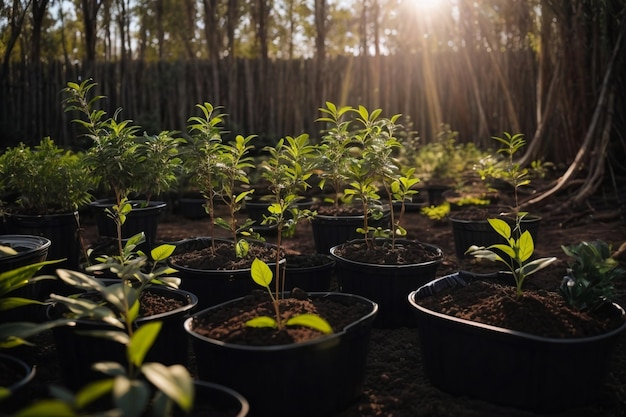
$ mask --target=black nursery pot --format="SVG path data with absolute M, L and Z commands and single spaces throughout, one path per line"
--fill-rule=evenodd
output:
M 42 236 L 26 235 L 0 235 L 0 245 L 10 247 L 18 252 L 17 255 L 0 257 L 0 274 L 17 268 L 36 263 L 45 261 L 51 244 L 50 240 Z
M 339 216 L 317 214 L 312 218 L 311 223 L 315 247 L 317 252 L 323 254 L 329 254 L 331 248 L 340 244 L 362 237 L 362 235 L 357 232 L 357 228 L 363 227 L 364 215 L 337 215 Z M 386 212 L 379 220 L 370 219 L 370 225 L 374 227 L 390 228 L 390 213 Z
M 139 233 L 144 232 L 147 248 L 152 248 L 156 242 L 157 230 L 161 214 L 167 206 L 167 203 L 160 201 L 151 201 L 145 207 L 145 201 L 137 200 L 129 201 L 132 206 L 131 212 L 127 214 L 126 220 L 122 227 L 122 239 L 127 239 Z M 95 209 L 97 229 L 99 237 L 110 237 L 117 238 L 117 229 L 114 221 L 106 214 L 105 210 L 113 207 L 114 203 L 110 200 L 98 200 L 89 205 Z
M 250 407 L 248 401 L 239 393 L 227 387 L 217 384 L 209 382 L 196 380 L 194 383 L 195 390 L 194 405 L 191 415 L 197 416 L 247 417 Z
M 285 271 L 285 283 L 284 287 L 286 291 L 290 291 L 297 287 L 307 292 L 325 292 L 330 290 L 331 283 L 335 266 L 335 261 L 329 256 L 315 253 L 306 255 L 287 255 L 287 259 Z M 309 266 L 296 266 L 296 258 L 300 257 L 310 259 L 315 263 Z
M 0 353 L 0 368 L 3 378 L 8 384 L 2 388 L 9 390 L 9 396 L 3 400 L 0 400 L 0 415 L 8 415 L 26 406 L 33 399 L 28 397 L 28 392 L 27 387 L 34 378 L 36 373 L 35 368 L 29 365 L 21 359 L 12 355 Z
M 461 260 L 472 256 L 464 254 L 471 245 L 483 246 L 486 247 L 498 243 L 505 243 L 504 238 L 494 231 L 486 219 L 482 220 L 472 220 L 450 217 L 455 247 L 455 252 L 457 259 Z M 528 230 L 533 238 L 533 242 L 537 242 L 539 226 L 542 218 L 538 216 L 528 216 L 521 220 L 521 226 L 522 232 Z M 515 220 L 508 218 L 500 218 L 506 221 L 512 228 L 515 227 Z
M 85 320 L 77 320 L 75 326 L 65 326 L 52 328 L 53 335 L 65 385 L 72 389 L 76 390 L 82 387 L 87 383 L 102 378 L 103 374 L 90 369 L 93 363 L 104 361 L 110 361 L 122 363 L 126 366 L 125 348 L 122 344 L 98 337 L 82 334 L 83 331 L 114 329 L 114 327 L 101 322 Z M 171 311 L 147 317 L 138 318 L 135 323 L 138 327 L 148 322 L 157 321 L 163 321 L 161 330 L 146 357 L 146 362 L 156 361 L 165 365 L 180 364 L 187 365 L 189 344 L 182 324 L 197 303 L 197 297 L 192 293 L 178 289 L 152 286 L 147 291 L 185 302 L 184 306 Z M 62 315 L 61 306 L 51 305 L 48 308 L 48 318 L 53 319 Z
M 336 262 L 335 269 L 340 288 L 342 292 L 360 295 L 374 301 L 379 304 L 379 312 L 374 326 L 383 328 L 412 327 L 416 325 L 414 316 L 405 299 L 407 293 L 429 282 L 435 278 L 438 265 L 443 261 L 443 254 L 440 248 L 436 246 L 408 240 L 396 240 L 397 245 L 419 244 L 438 257 L 434 260 L 420 263 L 401 265 L 384 265 L 364 263 L 348 259 L 337 255 L 338 249 L 350 242 L 334 247 L 330 250 L 331 256 Z M 377 239 L 375 244 L 382 244 L 386 239 Z
M 178 271 L 176 275 L 182 279 L 180 288 L 198 295 L 198 310 L 208 307 L 249 294 L 249 292 L 260 287 L 251 279 L 251 268 L 231 270 L 219 269 L 200 269 L 188 267 L 175 263 L 170 258 L 167 263 Z M 176 248 L 173 255 L 198 250 L 209 247 L 212 239 L 208 237 L 198 237 L 175 242 Z M 232 242 L 227 239 L 221 238 L 215 238 L 216 241 L 225 242 Z M 267 263 L 274 270 L 275 263 Z
M 600 398 L 609 369 L 610 357 L 620 335 L 626 328 L 626 322 L 619 328 L 604 334 L 591 337 L 563 339 L 542 337 L 470 321 L 435 312 L 420 305 L 420 300 L 447 289 L 464 287 L 473 280 L 487 278 L 462 271 L 432 281 L 409 294 L 408 300 L 417 318 L 417 326 L 425 374 L 435 386 L 454 395 L 468 396 L 503 405 L 540 412 L 549 412 L 587 405 Z M 615 314 L 625 318 L 625 311 L 615 303 L 606 305 Z M 490 278 L 501 278 L 500 274 L 495 274 Z
M 309 297 L 328 297 L 333 301 L 350 305 L 358 303 L 368 306 L 369 312 L 359 320 L 334 333 L 308 342 L 270 346 L 252 346 L 227 343 L 202 336 L 194 332 L 195 321 L 213 313 L 220 305 L 200 311 L 185 321 L 185 329 L 191 337 L 200 379 L 212 381 L 232 388 L 243 395 L 250 402 L 250 415 L 257 417 L 271 416 L 280 417 L 317 417 L 333 415 L 351 403 L 360 393 L 364 381 L 366 360 L 372 324 L 378 309 L 374 302 L 355 295 L 335 293 L 311 293 Z M 238 298 L 223 304 L 240 302 Z

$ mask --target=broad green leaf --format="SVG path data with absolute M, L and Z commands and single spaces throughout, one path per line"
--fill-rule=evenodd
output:
M 521 234 L 519 241 L 519 257 L 521 262 L 524 262 L 529 259 L 532 255 L 534 251 L 534 243 L 532 237 L 528 229 Z
M 488 249 L 497 249 L 503 252 L 508 256 L 514 259 L 516 258 L 516 254 L 514 249 L 510 246 L 503 244 L 496 244 L 489 246 Z
M 282 209 L 281 204 L 277 203 L 273 203 L 268 207 L 268 211 L 272 214 L 277 214 L 282 213 Z
M 177 246 L 173 245 L 167 244 L 163 244 L 151 250 L 151 258 L 157 262 L 166 260 L 170 256 L 171 256 Z
M 268 288 L 273 278 L 273 274 L 270 267 L 266 263 L 259 259 L 255 258 L 251 266 L 251 275 L 254 282 L 261 286 Z
M 89 290 L 93 290 L 98 291 L 104 287 L 104 284 L 99 280 L 89 275 L 76 271 L 64 269 L 57 270 L 57 274 L 64 282 L 73 287 L 79 289 Z
M 129 310 L 126 318 L 127 322 L 128 323 L 132 323 L 136 320 L 139 315 L 140 309 L 140 302 L 138 298 L 137 298 Z
M 548 266 L 552 263 L 558 258 L 554 257 L 551 257 L 549 258 L 543 258 L 537 259 L 528 263 L 524 265 L 518 269 L 519 273 L 525 276 L 530 275 Z
M 114 381 L 113 377 L 108 379 L 100 380 L 92 382 L 83 387 L 76 395 L 75 399 L 76 407 L 80 409 L 83 409 L 94 401 L 111 392 L 113 387 Z
M 271 317 L 267 316 L 260 316 L 246 321 L 245 325 L 250 327 L 263 328 L 269 327 L 270 328 L 276 328 L 278 325 L 275 319 Z
M 127 372 L 123 365 L 117 362 L 97 362 L 92 365 L 92 369 L 111 377 L 125 376 Z
M 511 228 L 509 224 L 504 220 L 495 218 L 490 218 L 492 219 L 487 219 L 493 230 L 508 240 L 511 236 Z
M 27 305 L 35 304 L 42 305 L 46 305 L 47 303 L 36 300 L 28 299 L 20 297 L 6 297 L 0 299 L 0 311 L 3 311 L 12 309 Z
M 150 398 L 150 389 L 145 381 L 139 380 L 132 380 L 123 376 L 119 376 L 115 378 L 113 389 L 114 401 L 116 406 L 121 409 L 124 417 L 140 417 L 147 406 Z
M 291 326 L 297 325 L 301 326 L 305 326 L 319 331 L 325 334 L 329 334 L 333 333 L 333 330 L 329 323 L 321 317 L 317 315 L 313 314 L 302 314 L 293 317 L 286 321 L 286 325 Z
M 17 413 L 13 414 L 13 417 L 39 417 L 44 416 L 67 417 L 74 417 L 78 416 L 78 413 L 72 409 L 70 405 L 62 401 L 54 399 L 43 399 L 25 408 L 18 411 Z
M 145 364 L 141 367 L 141 371 L 152 384 L 174 401 L 185 411 L 189 411 L 193 408 L 194 390 L 193 379 L 185 367 L 181 365 L 166 366 L 160 363 L 153 362 Z
M 53 320 L 41 323 L 25 322 L 9 322 L 0 324 L 0 348 L 5 347 L 13 347 L 27 343 L 26 339 L 39 334 L 44 331 L 60 326 L 73 325 L 73 321 L 69 319 L 60 319 L 58 320 Z
M 162 327 L 162 322 L 157 321 L 155 322 L 151 322 L 141 326 L 137 329 L 133 335 L 127 348 L 127 352 L 128 360 L 136 366 L 138 367 L 142 364 L 146 354 L 152 346 Z
M 499 255 L 492 251 L 484 248 L 475 246 L 471 246 L 465 253 L 473 256 L 493 261 L 505 262 Z

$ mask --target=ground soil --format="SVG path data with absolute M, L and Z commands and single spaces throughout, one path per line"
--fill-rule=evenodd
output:
M 534 416 L 529 412 L 498 406 L 469 398 L 452 396 L 432 386 L 423 373 L 417 330 L 408 328 L 393 329 L 374 329 L 371 337 L 366 375 L 362 394 L 349 408 L 333 417 L 380 416 L 392 417 L 411 416 Z M 542 208 L 539 213 L 543 218 L 536 246 L 536 256 L 555 256 L 560 258 L 545 271 L 529 278 L 527 288 L 554 290 L 559 287 L 568 262 L 560 246 L 598 239 L 606 240 L 617 250 L 626 240 L 626 214 L 613 203 L 599 200 L 592 202 L 585 210 L 552 215 L 548 207 Z M 438 270 L 438 275 L 453 273 L 461 269 L 480 272 L 497 271 L 497 266 L 471 260 L 456 260 L 450 224 L 446 221 L 431 221 L 418 212 L 408 212 L 403 221 L 409 238 L 436 245 L 443 249 L 444 259 Z M 613 356 L 611 373 L 606 383 L 605 394 L 601 400 L 586 407 L 561 411 L 550 416 L 626 416 L 626 334 L 622 336 Z M 158 241 L 173 242 L 197 236 L 206 236 L 210 230 L 207 219 L 189 220 L 176 213 L 176 204 L 170 204 L 170 210 L 165 213 L 158 230 Z M 283 240 L 288 253 L 313 253 L 315 249 L 310 224 L 300 224 L 294 237 Z M 40 390 L 48 381 L 58 379 L 53 363 L 54 348 L 48 346 L 34 356 L 38 366 Z M 94 224 L 87 214 L 84 219 L 86 241 L 92 242 L 96 240 Z M 617 283 L 620 293 L 617 302 L 626 306 L 626 277 Z M 274 241 L 275 237 L 269 235 L 267 241 Z

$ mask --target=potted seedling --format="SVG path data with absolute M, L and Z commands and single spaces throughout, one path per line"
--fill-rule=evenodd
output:
M 527 279 L 552 264 L 556 257 L 534 258 L 534 242 L 529 230 L 519 231 L 523 213 L 518 213 L 514 229 L 503 219 L 490 219 L 489 224 L 506 241 L 485 247 L 473 246 L 468 250 L 469 254 L 505 265 L 507 271 L 494 274 L 478 275 L 462 271 L 435 280 L 410 293 L 408 299 L 415 311 L 425 374 L 434 385 L 455 395 L 466 395 L 499 404 L 541 412 L 555 411 L 584 405 L 597 399 L 607 374 L 610 356 L 619 335 L 626 328 L 625 313 L 621 307 L 601 297 L 591 302 L 603 301 L 602 312 L 583 312 L 569 306 L 556 291 L 524 289 Z M 578 272 L 564 282 L 561 291 L 568 296 L 570 305 L 587 305 L 586 301 L 579 303 L 572 296 L 592 288 L 601 289 L 608 280 L 596 287 L 584 282 L 589 278 L 588 271 L 608 271 L 604 260 L 595 258 L 593 267 L 571 267 Z
M 188 129 L 191 135 L 189 145 L 182 153 L 187 172 L 193 173 L 190 180 L 202 193 L 209 218 L 209 235 L 185 240 L 178 242 L 176 250 L 170 260 L 170 265 L 177 269 L 183 278 L 183 286 L 193 292 L 201 295 L 200 306 L 205 307 L 247 294 L 252 288 L 249 279 L 251 263 L 257 257 L 269 262 L 274 259 L 276 250 L 273 246 L 260 241 L 258 236 L 250 229 L 253 223 L 249 218 L 241 221 L 238 215 L 246 198 L 253 193 L 254 189 L 246 188 L 249 184 L 248 171 L 254 166 L 250 154 L 254 135 L 247 136 L 237 135 L 234 139 L 227 142 L 221 137 L 224 133 L 222 125 L 225 115 L 208 102 L 198 106 L 204 115 L 190 118 Z M 220 209 L 227 211 L 223 219 L 216 212 L 215 201 L 221 202 Z M 218 229 L 226 232 L 223 236 L 217 236 Z
M 309 221 L 317 213 L 300 204 L 303 195 L 310 186 L 309 182 L 313 174 L 319 159 L 318 148 L 311 144 L 307 133 L 294 137 L 288 136 L 279 140 L 275 146 L 265 148 L 269 155 L 260 167 L 262 171 L 261 176 L 267 182 L 269 195 L 267 208 L 261 224 L 275 226 L 277 231 L 276 243 L 277 249 L 275 263 L 275 271 L 277 291 L 291 290 L 296 287 L 306 291 L 329 291 L 334 262 L 328 255 L 316 253 L 283 254 L 282 247 L 283 237 L 294 237 L 296 226 L 302 221 Z M 279 259 L 282 255 L 286 261 L 283 265 Z
M 3 212 L 3 218 L 8 234 L 41 236 L 50 240 L 48 251 L 49 258 L 64 259 L 64 267 L 78 267 L 81 254 L 79 210 L 91 201 L 91 192 L 95 185 L 89 173 L 84 154 L 65 150 L 59 147 L 50 137 L 41 140 L 38 145 L 31 147 L 21 144 L 15 147 L 6 149 L 0 157 L 0 187 L 3 191 L 14 193 L 17 197 L 5 205 Z
M 123 231 L 123 238 L 128 238 L 140 232 L 145 232 L 148 249 L 154 245 L 160 213 L 166 208 L 166 202 L 153 200 L 173 187 L 178 177 L 177 172 L 180 162 L 178 155 L 178 147 L 183 140 L 172 137 L 176 133 L 164 131 L 156 135 L 139 135 L 140 127 L 133 124 L 132 120 L 118 120 L 122 110 L 119 107 L 111 117 L 103 110 L 97 108 L 102 96 L 91 96 L 93 88 L 98 84 L 89 79 L 79 83 L 69 82 L 64 90 L 65 97 L 65 112 L 78 112 L 79 118 L 72 120 L 86 131 L 85 136 L 92 142 L 86 153 L 86 161 L 103 191 L 112 195 L 112 199 L 97 200 L 91 204 L 96 209 L 99 237 L 117 238 L 116 231 L 108 210 L 114 205 L 121 205 L 122 200 L 131 202 L 134 211 L 127 213 L 129 219 L 125 224 Z
M 346 186 L 343 199 L 353 200 L 359 203 L 364 214 L 356 231 L 362 238 L 342 243 L 331 248 L 330 253 L 335 260 L 339 284 L 342 291 L 361 295 L 376 301 L 380 306 L 377 325 L 387 327 L 411 325 L 413 318 L 403 300 L 407 292 L 433 279 L 438 265 L 444 257 L 439 247 L 405 239 L 406 231 L 400 224 L 404 211 L 404 203 L 416 192 L 414 186 L 420 180 L 413 176 L 414 170 L 407 170 L 402 173 L 393 152 L 402 146 L 394 135 L 400 127 L 396 123 L 400 115 L 384 118 L 380 109 L 370 112 L 362 106 L 351 111 L 356 113 L 356 122 L 361 128 L 352 133 L 359 146 L 359 156 L 352 159 L 346 172 Z M 371 219 L 380 215 L 385 207 L 390 207 L 395 201 L 400 203 L 399 215 L 389 210 L 391 228 L 372 225 Z
M 300 290 L 288 294 L 280 294 L 278 285 L 271 289 L 273 277 L 272 268 L 256 258 L 252 266 L 251 275 L 254 282 L 268 291 L 254 291 L 246 296 L 208 308 L 195 314 L 185 322 L 185 328 L 191 337 L 200 377 L 231 387 L 240 392 L 250 401 L 251 410 L 257 415 L 288 416 L 311 416 L 332 415 L 342 409 L 359 395 L 363 380 L 371 325 L 377 313 L 377 304 L 356 295 L 336 293 L 306 293 Z
M 492 244 L 501 242 L 501 238 L 493 229 L 486 219 L 491 216 L 497 217 L 507 222 L 510 226 L 514 227 L 518 218 L 520 222 L 520 231 L 529 230 L 535 241 L 537 240 L 541 217 L 526 213 L 519 219 L 519 194 L 522 187 L 528 186 L 531 182 L 532 173 L 528 168 L 522 167 L 513 159 L 520 149 L 524 147 L 526 142 L 522 134 L 511 134 L 505 131 L 502 137 L 492 137 L 500 146 L 497 153 L 505 158 L 495 162 L 486 164 L 478 170 L 482 179 L 496 178 L 503 181 L 511 187 L 513 194 L 513 206 L 503 210 L 493 213 L 479 207 L 473 210 L 458 210 L 450 213 L 450 218 L 455 244 L 456 255 L 459 260 L 465 259 L 467 250 L 470 245 L 488 246 Z

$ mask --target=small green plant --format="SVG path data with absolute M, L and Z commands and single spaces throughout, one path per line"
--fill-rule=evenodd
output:
M 239 134 L 231 141 L 224 143 L 222 136 L 225 132 L 221 127 L 226 115 L 210 103 L 205 103 L 196 106 L 201 109 L 204 117 L 198 116 L 190 117 L 188 127 L 191 137 L 189 144 L 184 154 L 184 160 L 186 172 L 191 174 L 190 182 L 198 187 L 206 201 L 205 206 L 211 222 L 211 232 L 214 224 L 228 231 L 235 245 L 235 252 L 238 258 L 247 255 L 248 245 L 245 239 L 238 239 L 238 235 L 258 237 L 249 231 L 254 222 L 247 218 L 242 224 L 238 224 L 237 214 L 241 209 L 246 198 L 253 193 L 254 189 L 243 187 L 250 185 L 248 170 L 255 166 L 249 152 L 254 148 L 251 142 L 257 136 L 251 135 L 245 137 Z M 214 203 L 216 199 L 222 201 L 228 208 L 229 218 L 225 219 L 215 216 Z M 213 246 L 216 241 L 212 240 Z
M 626 272 L 611 255 L 611 246 L 600 239 L 592 242 L 584 241 L 576 245 L 562 246 L 564 253 L 573 259 L 568 268 L 568 274 L 563 280 L 559 290 L 567 304 L 576 309 L 591 311 L 595 310 L 605 303 L 613 300 L 616 296 L 615 279 L 625 276 Z
M 324 334 L 331 334 L 333 331 L 329 323 L 318 315 L 307 313 L 293 316 L 284 321 L 281 316 L 280 309 L 280 298 L 278 293 L 274 294 L 270 288 L 273 277 L 271 269 L 266 263 L 258 259 L 254 259 L 251 270 L 252 278 L 258 285 L 266 288 L 271 298 L 275 313 L 275 317 L 265 316 L 259 316 L 247 321 L 246 325 L 252 327 L 268 327 L 281 329 L 285 326 L 304 326 L 312 328 L 319 331 Z
M 90 193 L 95 185 L 85 162 L 85 157 L 83 153 L 77 153 L 59 148 L 50 137 L 46 137 L 37 145 L 31 148 L 22 143 L 16 147 L 6 149 L 0 157 L 0 186 L 7 191 L 17 192 L 19 196 L 16 202 L 16 209 L 25 214 L 41 215 L 59 213 L 69 213 L 74 212 L 91 201 L 92 197 Z
M 272 197 L 271 203 L 268 209 L 270 215 L 264 215 L 263 224 L 277 224 L 276 261 L 276 295 L 284 285 L 284 274 L 280 274 L 281 266 L 280 259 L 282 255 L 282 235 L 292 236 L 298 223 L 306 219 L 310 219 L 315 213 L 308 209 L 300 209 L 296 203 L 301 199 L 300 194 L 310 187 L 308 181 L 312 175 L 318 159 L 317 147 L 311 144 L 307 134 L 303 134 L 296 137 L 287 136 L 279 140 L 275 146 L 264 148 L 269 154 L 268 159 L 261 166 L 263 170 L 262 177 L 267 180 Z
M 450 212 L 450 203 L 444 202 L 443 204 L 423 207 L 421 210 L 421 213 L 430 219 L 437 221 L 441 221 L 446 219 Z
M 546 267 L 555 261 L 557 257 L 542 258 L 531 260 L 530 259 L 534 252 L 534 244 L 532 236 L 528 230 L 520 234 L 519 225 L 520 221 L 524 214 L 519 214 L 517 224 L 514 230 L 505 220 L 494 218 L 487 220 L 493 229 L 495 231 L 506 240 L 507 244 L 494 244 L 487 247 L 481 247 L 473 245 L 465 252 L 477 258 L 481 258 L 504 264 L 513 275 L 516 285 L 516 293 L 518 297 L 522 297 L 522 287 L 526 278 L 531 275 Z

